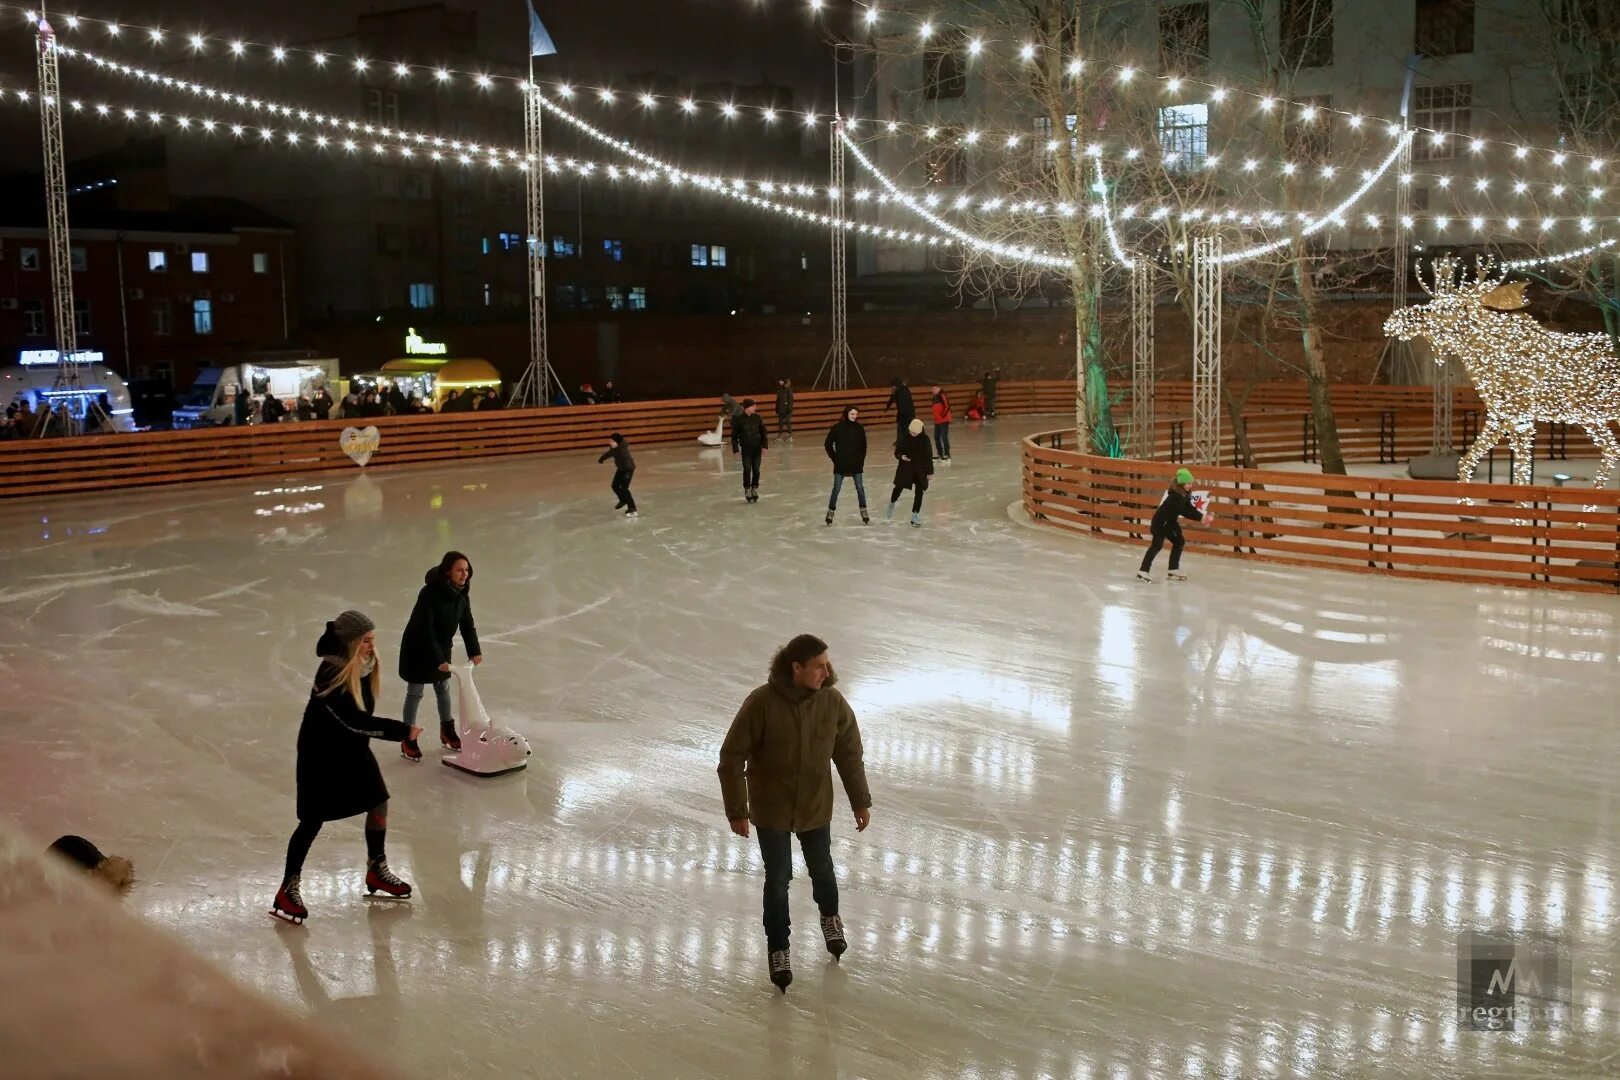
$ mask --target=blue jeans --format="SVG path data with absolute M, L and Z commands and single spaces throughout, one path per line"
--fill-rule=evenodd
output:
M 411 683 L 407 687 L 402 719 L 407 726 L 416 726 L 416 717 L 423 694 L 424 684 Z M 453 721 L 448 680 L 433 683 L 439 717 L 442 723 L 449 723 Z
M 836 509 L 838 499 L 846 476 L 835 471 L 832 490 L 829 501 L 829 510 Z M 860 508 L 864 510 L 868 506 L 864 489 L 863 474 L 856 473 L 852 477 L 857 495 Z
M 793 873 L 791 848 L 792 832 L 786 831 L 755 826 L 766 872 L 763 903 L 764 923 L 769 951 L 788 949 L 791 925 L 788 892 Z M 830 825 L 797 834 L 806 866 L 812 881 L 813 895 L 821 916 L 838 916 L 838 892 L 833 861 L 830 852 Z

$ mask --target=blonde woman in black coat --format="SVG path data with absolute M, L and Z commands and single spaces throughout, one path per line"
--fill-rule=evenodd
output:
M 409 898 L 412 886 L 392 873 L 385 857 L 388 791 L 368 742 L 373 739 L 400 741 L 418 738 L 421 728 L 372 715 L 381 680 L 375 648 L 375 624 L 365 614 L 349 609 L 328 624 L 315 649 L 321 660 L 299 730 L 297 749 L 297 828 L 289 840 L 283 878 L 270 913 L 299 924 L 309 915 L 301 899 L 301 870 L 308 852 L 323 823 L 364 814 L 368 857 L 365 884 L 368 894 L 380 891 L 395 898 Z
M 903 491 L 909 489 L 914 491 L 911 519 L 913 528 L 921 528 L 920 509 L 934 469 L 931 445 L 921 420 L 913 418 L 907 429 L 907 433 L 894 448 L 894 455 L 898 462 L 894 479 L 894 485 L 886 516 L 891 519 Z

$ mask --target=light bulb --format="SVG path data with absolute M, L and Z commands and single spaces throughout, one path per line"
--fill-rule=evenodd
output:
M 273 59 L 278 62 L 284 62 L 286 58 L 286 48 L 279 46 L 275 46 L 272 50 Z
M 353 60 L 353 65 L 356 72 L 362 72 L 366 71 L 369 62 L 363 58 L 358 57 Z
M 763 119 L 768 123 L 776 122 L 777 114 L 775 108 L 766 108 L 763 114 Z
M 875 5 L 868 8 L 864 17 L 865 21 L 869 26 L 875 23 L 880 15 L 878 9 Z
M 922 39 L 926 40 L 932 35 L 933 29 L 932 23 L 928 21 L 924 21 L 919 28 L 919 34 Z
M 1514 155 L 1516 158 L 1523 159 L 1529 154 L 1529 148 L 1524 146 L 1517 146 L 1514 151 Z
M 1216 87 L 1211 94 L 1212 100 L 1219 102 L 1224 101 L 1227 95 L 1227 90 L 1223 87 Z
M 983 49 L 983 39 L 975 38 L 968 43 L 968 51 L 970 55 L 977 56 L 981 54 Z
M 1026 43 L 1021 47 L 1020 54 L 1021 58 L 1025 61 L 1029 61 L 1033 59 L 1035 54 L 1035 45 Z
M 1564 165 L 1567 159 L 1567 154 L 1560 152 L 1553 154 L 1552 161 L 1553 166 L 1560 166 Z
M 684 98 L 681 103 L 682 110 L 688 113 L 692 113 L 696 110 L 697 106 L 694 100 L 690 98 Z
M 1067 73 L 1072 77 L 1079 76 L 1083 70 L 1083 61 L 1078 58 L 1073 58 L 1067 66 Z
M 493 81 L 489 75 L 481 73 L 475 77 L 475 82 L 478 87 L 486 89 L 492 86 Z
M 410 73 L 409 67 L 403 63 L 397 63 L 394 67 L 394 73 L 396 77 L 403 78 L 408 77 Z
M 202 50 L 205 45 L 204 38 L 199 34 L 192 34 L 189 39 L 191 46 L 194 50 Z
M 312 55 L 312 61 L 318 66 L 325 66 L 328 59 L 327 55 L 321 52 L 317 52 Z
M 1172 93 L 1177 92 L 1181 89 L 1182 81 L 1180 77 L 1171 77 L 1167 82 L 1167 89 Z
M 158 28 L 152 28 L 149 32 L 149 36 L 152 43 L 161 43 L 163 39 L 163 31 Z
M 1127 66 L 1120 70 L 1119 75 L 1120 82 L 1130 82 L 1133 78 L 1135 74 L 1135 67 Z
M 640 101 L 643 106 L 649 109 L 656 107 L 656 100 L 651 93 L 644 93 L 640 95 Z
M 1359 129 L 1362 123 L 1362 117 L 1359 115 L 1352 115 L 1348 120 L 1349 126 L 1354 129 Z

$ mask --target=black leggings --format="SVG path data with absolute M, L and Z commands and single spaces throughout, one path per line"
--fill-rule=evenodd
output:
M 919 513 L 922 505 L 926 489 L 919 485 L 914 488 L 912 510 L 913 514 Z M 902 494 L 905 489 L 900 487 L 894 487 L 891 497 L 890 504 L 897 503 L 900 499 Z
M 634 474 L 634 468 L 628 470 L 622 469 L 616 469 L 611 488 L 630 513 L 636 512 L 636 506 L 635 501 L 630 491 L 630 487 Z
M 1168 529 L 1153 529 L 1151 544 L 1142 561 L 1140 571 L 1147 574 L 1151 569 L 1152 563 L 1168 538 L 1171 543 L 1171 553 L 1169 567 L 1170 572 L 1178 571 L 1181 556 L 1185 546 L 1185 540 L 1180 528 L 1174 526 Z
M 307 855 L 323 824 L 320 820 L 300 820 L 288 843 L 284 875 L 284 880 L 300 874 Z M 387 815 L 387 800 L 368 811 L 365 818 L 365 835 L 369 861 L 385 858 L 385 846 Z

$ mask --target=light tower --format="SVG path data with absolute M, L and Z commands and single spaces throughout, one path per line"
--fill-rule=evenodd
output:
M 843 142 L 845 121 L 840 117 L 835 120 L 831 135 L 830 194 L 832 282 L 832 341 L 827 355 L 812 385 L 812 389 L 819 387 L 823 373 L 828 376 L 828 389 L 841 391 L 849 389 L 849 372 L 852 367 L 864 388 L 865 382 L 848 342 L 847 289 L 847 247 L 845 211 L 845 167 Z
M 48 259 L 51 277 L 52 301 L 58 356 L 58 369 L 49 402 L 37 430 L 44 437 L 58 421 L 50 403 L 66 400 L 85 400 L 84 420 L 106 421 L 100 405 L 85 398 L 77 364 L 77 343 L 73 289 L 58 70 L 55 35 L 42 5 L 37 17 L 36 30 L 38 92 L 41 123 L 48 244 Z

